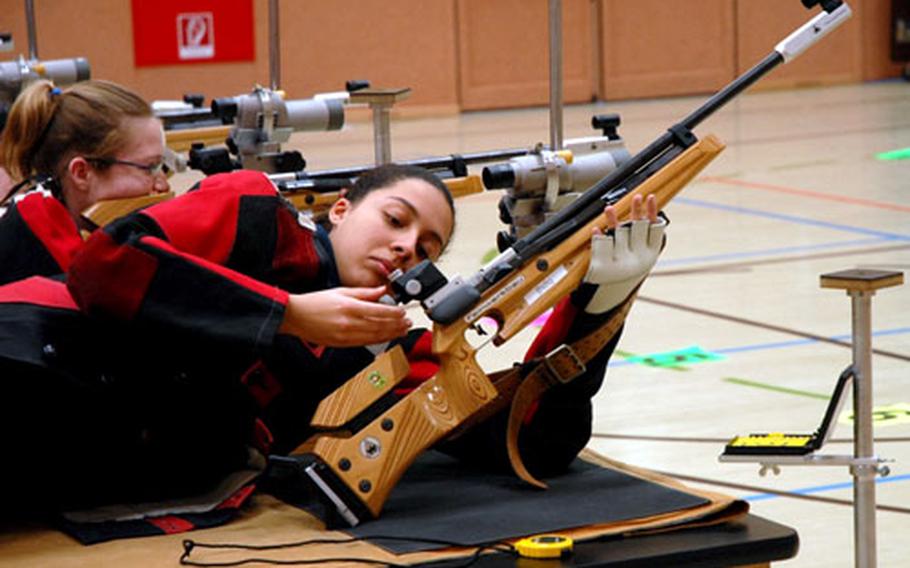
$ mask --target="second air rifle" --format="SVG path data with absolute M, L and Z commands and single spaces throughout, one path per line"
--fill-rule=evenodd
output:
M 529 234 L 517 240 L 469 278 L 445 278 L 429 260 L 394 278 L 390 286 L 400 302 L 418 300 L 433 323 L 432 350 L 440 365 L 438 373 L 389 406 L 389 393 L 409 372 L 408 362 L 400 346 L 380 353 L 374 362 L 321 402 L 310 424 L 317 433 L 286 458 L 273 457 L 273 468 L 311 488 L 326 505 L 326 524 L 353 526 L 379 516 L 389 494 L 419 454 L 509 404 L 516 390 L 502 386 L 504 373 L 488 375 L 475 360 L 477 350 L 490 344 L 499 347 L 577 287 L 588 269 L 592 228 L 606 229 L 605 205 L 613 205 L 620 223 L 629 219 L 633 197 L 654 195 L 661 209 L 721 151 L 724 146 L 713 134 L 698 140 L 692 129 L 778 65 L 792 59 L 851 16 L 849 7 L 839 0 L 822 1 L 823 11 L 776 46 L 773 52 L 643 149 Z M 563 345 L 538 365 L 550 382 L 569 382 L 584 371 L 584 360 Z M 499 325 L 490 340 L 475 348 L 465 337 L 487 317 Z M 517 460 L 511 459 L 517 473 L 525 480 L 541 486 Z M 809 9 L 819 1 L 802 0 Z M 629 300 L 616 313 L 628 309 Z

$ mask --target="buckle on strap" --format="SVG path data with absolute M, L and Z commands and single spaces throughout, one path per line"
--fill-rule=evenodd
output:
M 551 382 L 565 384 L 573 380 L 586 371 L 586 365 L 569 345 L 563 344 L 545 356 L 543 360 L 551 378 Z

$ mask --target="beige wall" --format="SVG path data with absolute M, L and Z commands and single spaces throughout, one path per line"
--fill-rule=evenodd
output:
M 126 0 L 35 0 L 35 5 L 38 52 L 41 59 L 50 59 L 83 56 L 89 60 L 93 77 L 108 79 L 123 83 L 135 89 L 149 99 L 178 98 L 185 92 L 198 92 L 211 96 L 225 96 L 249 91 L 256 81 L 268 85 L 267 0 L 254 0 L 255 18 L 256 62 L 166 66 L 135 68 L 134 60 L 130 1 Z M 0 0 L 4 4 L 13 6 L 13 32 L 18 52 L 27 53 L 27 35 L 23 0 Z
M 498 108 L 516 106 L 545 105 L 549 100 L 549 45 L 548 2 L 520 0 L 458 0 L 459 82 L 461 107 L 467 109 Z M 591 0 L 563 0 L 562 20 L 563 52 L 563 97 L 565 102 L 590 101 L 594 93 L 592 59 Z
M 854 0 L 850 6 L 858 8 L 851 19 L 812 48 L 790 63 L 780 66 L 761 82 L 760 88 L 790 87 L 862 81 L 862 50 L 860 32 L 862 16 L 861 1 Z M 775 44 L 783 39 L 806 20 L 806 12 L 801 3 L 787 0 L 737 0 L 736 26 L 738 30 L 737 67 L 744 70 L 761 60 Z
M 603 66 L 601 92 L 606 99 L 615 99 L 689 94 L 717 90 L 735 77 L 735 30 L 733 26 L 734 6 L 729 0 L 690 0 L 683 2 L 666 2 L 662 0 L 639 0 L 632 2 L 621 0 L 602 0 L 601 23 L 603 34 Z
M 401 105 L 406 112 L 453 112 L 457 110 L 542 105 L 548 101 L 547 0 L 353 0 L 343 3 L 314 0 L 281 0 L 282 86 L 292 98 L 306 98 L 317 92 L 342 89 L 345 79 L 369 79 L 375 87 L 412 87 L 412 97 Z M 566 102 L 587 101 L 595 92 L 608 99 L 704 93 L 716 89 L 768 53 L 775 43 L 808 17 L 798 0 L 563 0 L 564 96 Z M 185 92 L 200 92 L 211 98 L 248 92 L 256 83 L 269 85 L 268 0 L 254 0 L 256 61 L 248 62 L 134 68 L 130 3 L 126 0 L 36 0 L 39 57 L 49 59 L 83 56 L 89 59 L 94 77 L 114 80 L 131 86 L 150 99 L 178 98 Z M 855 18 L 793 64 L 780 68 L 759 85 L 761 89 L 863 81 L 900 75 L 900 66 L 889 61 L 890 0 L 851 0 Z M 18 53 L 28 53 L 23 0 L 0 0 L 0 30 L 13 32 Z M 14 54 L 0 52 L 0 60 L 11 59 Z

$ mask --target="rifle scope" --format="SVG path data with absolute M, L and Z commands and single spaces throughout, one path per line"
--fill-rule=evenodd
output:
M 67 85 L 90 78 L 90 67 L 88 61 L 83 57 L 75 58 L 40 61 L 36 60 L 29 61 L 20 56 L 19 60 L 0 62 L 0 101 L 13 102 L 23 88 L 32 82 L 41 79 L 49 79 L 58 86 Z

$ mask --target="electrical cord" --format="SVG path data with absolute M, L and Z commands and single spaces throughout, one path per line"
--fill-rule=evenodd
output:
M 287 560 L 252 557 L 233 561 L 213 562 L 193 560 L 189 557 L 195 549 L 225 549 L 259 551 L 284 549 L 323 544 L 343 544 L 364 541 L 390 541 L 424 543 L 466 548 L 475 548 L 475 552 L 462 563 L 446 564 L 446 568 L 465 568 L 474 564 L 484 551 L 496 551 L 518 556 L 517 552 L 512 544 L 502 541 L 498 541 L 476 545 L 468 545 L 452 541 L 421 538 L 375 535 L 377 536 L 355 537 L 343 539 L 326 539 L 322 538 L 267 545 L 257 545 L 237 543 L 201 543 L 188 538 L 183 541 L 184 550 L 179 560 L 181 565 L 205 567 L 226 567 L 257 563 L 273 565 L 306 565 L 330 562 L 349 562 L 405 568 L 409 566 L 375 559 L 359 557 L 333 557 Z

